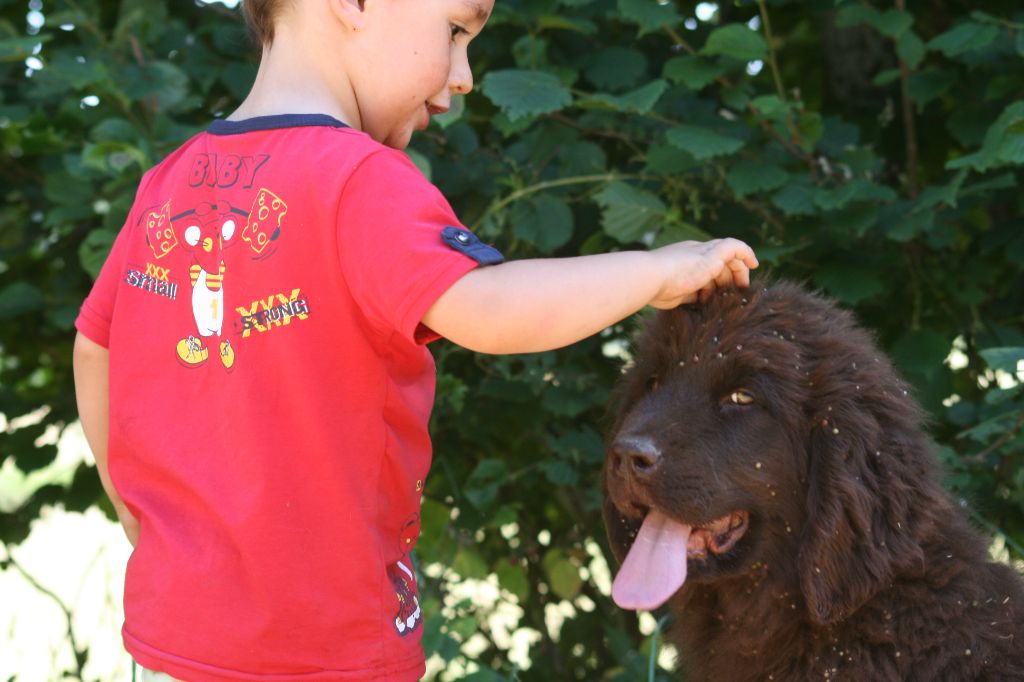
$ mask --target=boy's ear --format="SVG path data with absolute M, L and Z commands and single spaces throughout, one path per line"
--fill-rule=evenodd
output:
M 347 29 L 355 31 L 362 30 L 365 26 L 364 0 L 328 0 L 328 5 L 333 16 L 344 25 Z

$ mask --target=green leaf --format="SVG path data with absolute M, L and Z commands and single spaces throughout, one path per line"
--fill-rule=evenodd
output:
M 919 36 L 913 31 L 906 31 L 900 35 L 896 42 L 896 51 L 900 59 L 904 61 L 910 70 L 916 69 L 924 59 L 926 52 L 925 44 Z
M 913 17 L 906 11 L 891 9 L 883 13 L 872 7 L 858 4 L 848 4 L 840 9 L 836 16 L 836 25 L 840 27 L 849 27 L 864 23 L 868 24 L 887 37 L 894 39 L 904 34 L 913 24 Z
M 694 55 L 688 55 L 674 57 L 666 62 L 663 68 L 663 76 L 673 82 L 681 84 L 694 91 L 700 90 L 725 73 L 727 68 L 716 62 Z
M 477 550 L 471 546 L 461 545 L 457 551 L 451 566 L 452 570 L 464 578 L 485 579 L 489 573 L 488 566 L 486 562 Z
M 45 302 L 44 295 L 40 289 L 24 281 L 17 281 L 0 290 L 0 319 L 6 320 L 26 313 L 33 312 L 42 308 Z
M 528 599 L 531 592 L 531 586 L 525 568 L 513 560 L 504 557 L 499 559 L 494 568 L 500 586 L 517 597 L 521 604 Z
M 556 385 L 550 385 L 544 389 L 541 405 L 548 413 L 570 417 L 577 417 L 587 410 L 603 401 L 604 391 L 596 390 L 589 386 L 583 386 L 571 381 L 563 381 Z
M 134 99 L 154 98 L 160 109 L 172 109 L 184 102 L 190 91 L 189 77 L 177 65 L 166 61 L 151 61 L 140 67 L 132 67 L 127 70 L 127 78 L 124 84 L 125 92 Z
M 919 109 L 941 95 L 957 81 L 955 75 L 948 70 L 934 69 L 927 70 L 910 74 L 908 81 L 908 94 L 917 105 Z
M 656 142 L 649 147 L 646 154 L 646 164 L 645 169 L 653 173 L 661 175 L 674 175 L 700 166 L 701 164 L 691 155 L 674 146 Z
M 491 123 L 495 129 L 501 133 L 503 137 L 508 138 L 524 131 L 530 127 L 535 120 L 535 116 L 528 116 L 524 115 L 513 121 L 505 111 L 498 111 L 496 115 L 491 119 Z
M 467 499 L 478 509 L 485 511 L 492 506 L 496 498 L 499 487 L 507 479 L 507 468 L 504 461 L 496 459 L 485 459 L 480 461 L 466 482 L 464 493 Z
M 843 302 L 853 305 L 882 293 L 884 288 L 876 273 L 870 270 L 853 265 L 837 264 L 828 264 L 821 267 L 814 277 L 814 282 L 825 289 L 828 293 Z
M 739 198 L 755 192 L 770 191 L 778 188 L 785 184 L 790 175 L 778 165 L 761 161 L 744 160 L 739 162 L 729 170 L 726 176 L 726 182 Z
M 258 71 L 256 63 L 247 63 L 233 62 L 226 65 L 219 73 L 219 80 L 237 100 L 241 101 L 246 97 Z
M 911 240 L 920 234 L 927 232 L 931 229 L 934 224 L 935 214 L 933 211 L 919 211 L 905 216 L 889 225 L 887 233 L 888 238 L 897 242 L 906 242 Z
M 29 37 L 5 38 L 0 40 L 0 62 L 22 61 L 31 56 L 37 45 L 48 42 L 53 37 L 49 34 L 38 34 L 40 35 Z
M 557 154 L 561 162 L 559 169 L 561 176 L 587 175 L 606 172 L 608 163 L 607 157 L 602 147 L 592 142 L 586 141 L 579 141 L 572 144 L 562 146 Z
M 107 141 L 86 144 L 82 150 L 82 161 L 85 166 L 104 172 L 122 173 L 133 164 L 137 164 L 142 170 L 148 168 L 149 160 L 143 150 L 131 143 Z
M 447 663 L 453 660 L 460 654 L 460 643 L 452 636 L 444 632 L 445 618 L 441 613 L 436 612 L 426 618 L 423 625 L 422 646 L 427 656 L 437 655 Z
M 620 111 L 638 113 L 646 113 L 651 110 L 668 87 L 667 83 L 663 80 L 658 79 L 624 95 L 610 95 L 602 93 L 594 96 L 591 101 L 603 104 Z M 580 102 L 581 106 L 586 103 Z
M 544 473 L 549 482 L 557 486 L 574 487 L 578 482 L 579 476 L 576 470 L 566 461 L 558 459 L 550 459 L 541 462 L 540 468 Z
M 816 214 L 815 199 L 819 189 L 811 184 L 808 178 L 804 180 L 788 184 L 773 196 L 773 204 L 779 208 L 788 216 L 804 216 Z
M 570 600 L 576 596 L 583 584 L 578 567 L 562 549 L 551 549 L 545 555 L 542 561 L 542 565 L 548 578 L 552 592 L 562 599 Z
M 837 27 L 844 28 L 848 28 L 863 23 L 871 24 L 877 20 L 879 13 L 875 8 L 855 3 L 851 3 L 840 8 L 836 14 L 835 22 Z
M 787 113 L 792 109 L 791 105 L 783 100 L 776 94 L 758 96 L 751 101 L 751 104 L 758 113 L 767 118 L 779 121 L 784 121 Z
M 913 17 L 906 11 L 894 9 L 890 9 L 879 15 L 877 19 L 872 25 L 884 35 L 890 38 L 896 38 L 902 36 L 913 24 Z
M 655 0 L 617 0 L 617 5 L 619 12 L 626 20 L 639 26 L 639 35 L 643 35 L 660 29 L 664 26 L 675 26 L 681 22 L 681 18 L 672 3 L 661 4 Z
M 620 90 L 635 85 L 643 76 L 647 68 L 647 60 L 643 53 L 636 50 L 620 47 L 610 47 L 598 52 L 585 72 L 586 78 L 597 87 L 613 90 Z
M 602 208 L 602 227 L 604 232 L 620 242 L 627 243 L 639 241 L 646 233 L 654 228 L 666 212 L 666 205 L 653 194 L 619 181 L 611 183 L 593 197 Z
M 597 27 L 595 23 L 588 19 L 574 17 L 566 15 L 556 15 L 546 14 L 538 17 L 538 27 L 543 30 L 550 29 L 558 29 L 572 31 L 587 35 L 591 35 L 597 32 Z
M 961 55 L 967 52 L 983 49 L 992 43 L 997 37 L 1000 31 L 998 27 L 988 24 L 983 24 L 967 21 L 944 33 L 932 39 L 927 45 L 928 49 L 934 51 L 939 51 L 951 58 Z
M 947 335 L 933 329 L 921 328 L 907 333 L 896 342 L 891 349 L 893 358 L 898 366 L 908 372 L 928 376 L 944 369 L 943 364 L 952 347 L 952 341 Z
M 652 110 L 668 87 L 668 82 L 658 79 L 616 98 L 623 110 L 639 113 L 646 113 Z
M 108 257 L 116 237 L 116 233 L 112 230 L 98 229 L 90 232 L 79 246 L 79 259 L 83 268 L 93 279 L 97 278 L 103 265 Z
M 742 111 L 746 109 L 751 100 L 752 87 L 748 81 L 742 81 L 730 87 L 723 88 L 720 96 L 723 104 L 730 109 L 737 111 Z
M 1018 101 L 1009 105 L 992 124 L 986 133 L 981 149 L 970 155 L 953 160 L 946 164 L 947 169 L 973 168 L 979 171 L 986 171 L 1006 165 L 1024 165 L 1024 101 Z
M 710 129 L 692 125 L 679 125 L 667 131 L 666 136 L 669 143 L 688 152 L 695 158 L 699 160 L 704 160 L 723 155 L 731 154 L 739 150 L 745 144 L 742 140 L 722 135 Z
M 730 24 L 715 29 L 709 36 L 700 53 L 706 55 L 721 55 L 744 61 L 764 60 L 767 56 L 768 50 L 767 44 L 761 34 L 748 28 L 745 24 Z
M 666 224 L 660 231 L 651 245 L 654 248 L 685 240 L 707 241 L 713 238 L 709 233 L 690 223 L 678 219 Z
M 1017 374 L 1020 363 L 1024 362 L 1024 347 L 1017 346 L 1015 347 L 997 347 L 981 350 L 979 354 L 993 370 L 1001 370 L 1013 374 Z
M 558 197 L 546 194 L 514 203 L 510 211 L 510 221 L 516 237 L 534 245 L 544 253 L 550 253 L 568 242 L 573 232 L 573 214 L 567 203 Z
M 824 122 L 821 114 L 816 111 L 802 111 L 797 122 L 797 126 L 802 136 L 801 146 L 806 152 L 812 150 L 822 138 L 824 134 Z
M 138 139 L 141 133 L 131 122 L 126 119 L 117 117 L 104 119 L 92 128 L 90 132 L 90 139 L 96 142 L 113 141 L 129 143 Z
M 933 208 L 943 203 L 956 209 L 959 190 L 970 172 L 966 168 L 958 172 L 947 185 L 937 185 L 926 187 L 918 197 L 916 211 L 922 211 Z
M 807 247 L 807 244 L 792 244 L 784 246 L 768 247 L 759 246 L 756 251 L 759 262 L 764 264 L 775 265 L 779 265 L 784 257 L 800 251 Z
M 897 68 L 889 69 L 880 72 L 873 78 L 872 83 L 875 85 L 883 87 L 898 80 L 901 76 L 901 70 Z
M 484 94 L 507 115 L 509 120 L 514 122 L 522 118 L 536 116 L 561 110 L 571 104 L 572 98 L 567 88 L 552 74 L 542 71 L 513 69 L 492 71 L 485 76 L 481 88 Z
M 817 195 L 815 201 L 818 206 L 825 210 L 834 210 L 842 208 L 851 202 L 856 201 L 887 202 L 895 200 L 898 196 L 895 191 L 886 186 L 878 185 L 870 181 L 862 179 L 857 179 L 831 189 L 820 189 Z
M 507 678 L 502 674 L 494 670 L 487 668 L 481 668 L 459 678 L 465 682 L 507 682 Z

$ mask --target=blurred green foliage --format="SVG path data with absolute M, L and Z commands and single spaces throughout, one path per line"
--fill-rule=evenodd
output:
M 763 0 L 701 5 L 685 0 L 498 0 L 490 25 L 470 49 L 479 87 L 412 144 L 411 155 L 448 196 L 464 221 L 511 257 L 566 256 L 718 235 L 748 239 L 776 275 L 808 282 L 851 307 L 892 355 L 933 417 L 933 433 L 953 490 L 971 505 L 979 523 L 1004 539 L 1016 559 L 1024 542 L 1024 399 L 1016 378 L 1024 355 L 1024 192 L 1024 11 L 1017 0 L 990 0 L 980 12 L 970 0 L 895 0 L 892 4 L 841 0 Z M 75 419 L 70 361 L 74 316 L 132 202 L 140 173 L 241 100 L 255 72 L 255 53 L 235 9 L 171 0 L 0 0 L 0 192 L 0 411 L 12 422 L 0 434 L 0 459 L 26 472 L 48 466 L 57 453 L 51 435 Z M 433 423 L 436 460 L 427 488 L 418 553 L 426 611 L 425 646 L 445 662 L 447 677 L 477 680 L 647 680 L 650 642 L 639 633 L 635 616 L 615 608 L 599 585 L 607 553 L 598 509 L 605 401 L 623 363 L 618 354 L 632 327 L 627 323 L 562 351 L 525 356 L 486 357 L 438 343 L 438 401 Z M 96 472 L 83 466 L 68 486 L 45 486 L 0 518 L 0 539 L 17 544 L 45 504 L 80 509 L 102 502 Z M 534 635 L 530 670 L 521 670 L 508 658 L 509 638 L 492 616 L 497 607 L 454 597 L 465 579 L 488 580 Z M 559 628 L 547 627 L 552 610 L 567 616 Z

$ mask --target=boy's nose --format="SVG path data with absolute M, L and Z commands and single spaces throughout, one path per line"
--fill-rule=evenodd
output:
M 473 77 L 467 56 L 463 53 L 460 58 L 453 62 L 449 80 L 449 90 L 454 94 L 466 95 L 472 90 L 473 84 Z

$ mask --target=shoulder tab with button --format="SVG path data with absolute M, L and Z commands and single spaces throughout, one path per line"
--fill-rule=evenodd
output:
M 447 225 L 441 232 L 441 238 L 448 246 L 483 265 L 490 265 L 504 262 L 504 257 L 497 249 L 480 241 L 478 237 L 468 230 Z

